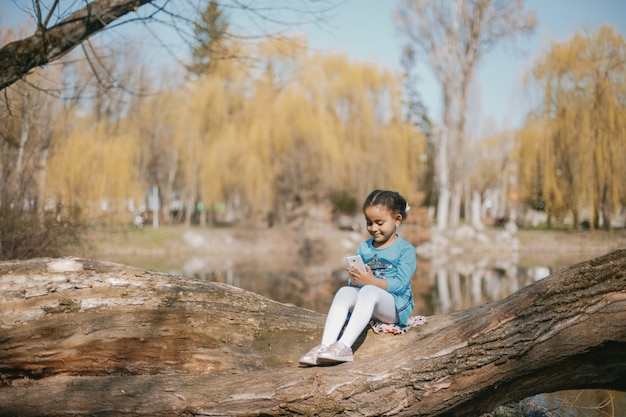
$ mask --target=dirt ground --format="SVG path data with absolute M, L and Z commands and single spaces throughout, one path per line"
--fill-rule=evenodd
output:
M 616 229 L 612 231 L 591 230 L 579 231 L 560 231 L 526 230 L 518 231 L 520 259 L 529 264 L 540 264 L 540 261 L 548 256 L 557 259 L 561 258 L 576 259 L 582 261 L 607 254 L 616 250 L 626 248 L 626 229 Z

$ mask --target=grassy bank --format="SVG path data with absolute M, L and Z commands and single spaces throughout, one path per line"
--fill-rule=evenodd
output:
M 183 253 L 194 250 L 186 244 L 183 235 L 188 231 L 199 232 L 211 237 L 211 241 L 217 246 L 222 242 L 236 242 L 234 248 L 241 248 L 259 243 L 260 238 L 264 247 L 272 248 L 280 252 L 285 246 L 294 244 L 293 240 L 301 238 L 303 234 L 289 229 L 275 228 L 258 230 L 248 230 L 240 228 L 201 228 L 197 227 L 187 228 L 181 225 L 163 226 L 156 229 L 149 226 L 142 229 L 132 228 L 94 231 L 90 232 L 88 239 L 89 243 L 84 256 L 96 257 L 109 254 L 146 255 L 172 254 Z M 516 235 L 520 244 L 520 253 L 526 256 L 544 256 L 551 254 L 581 255 L 586 254 L 601 255 L 622 248 L 626 248 L 626 229 L 618 229 L 611 231 L 592 230 L 576 231 L 541 229 L 520 229 Z M 327 241 L 339 241 L 354 236 L 350 232 L 329 228 L 322 231 Z M 491 233 L 497 233 L 499 229 L 487 229 Z

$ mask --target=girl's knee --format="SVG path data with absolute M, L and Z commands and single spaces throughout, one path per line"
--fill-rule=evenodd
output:
M 358 292 L 356 288 L 347 286 L 344 286 L 337 291 L 333 299 L 333 303 L 343 303 L 348 302 L 349 304 L 353 304 L 358 295 Z
M 366 298 L 375 301 L 378 299 L 381 291 L 383 292 L 385 291 L 376 286 L 372 285 L 366 285 L 362 287 L 361 287 L 359 291 L 359 298 Z
M 339 289 L 335 294 L 335 298 L 340 298 L 344 299 L 349 298 L 353 298 L 357 295 L 358 291 L 356 288 L 348 286 L 344 286 Z
M 356 289 L 353 287 L 347 286 L 343 286 L 338 290 L 336 294 L 349 293 L 351 293 L 355 291 Z
M 360 289 L 360 293 L 363 294 L 371 295 L 375 295 L 386 292 L 386 291 L 374 285 L 369 284 L 371 285 L 365 285 Z

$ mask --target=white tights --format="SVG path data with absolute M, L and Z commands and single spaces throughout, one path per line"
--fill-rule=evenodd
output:
M 366 285 L 360 288 L 346 286 L 339 289 L 333 300 L 328 313 L 322 338 L 322 344 L 328 346 L 336 341 L 344 325 L 349 312 L 353 312 L 339 341 L 350 348 L 368 324 L 370 320 L 374 317 L 380 321 L 388 323 L 396 323 L 398 319 L 393 295 L 387 291 L 373 285 Z

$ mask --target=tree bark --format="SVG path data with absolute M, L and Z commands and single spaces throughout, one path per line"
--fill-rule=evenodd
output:
M 322 314 L 275 302 L 241 289 L 109 263 L 73 258 L 0 263 L 1 320 L 0 337 L 0 415 L 43 416 L 298 415 L 334 416 L 338 415 L 473 416 L 536 393 L 589 388 L 626 390 L 626 249 L 567 268 L 516 292 L 504 300 L 445 315 L 428 317 L 426 324 L 401 335 L 364 333 L 355 346 L 355 362 L 335 366 L 306 368 L 297 367 L 297 358 L 319 341 L 325 319 Z

